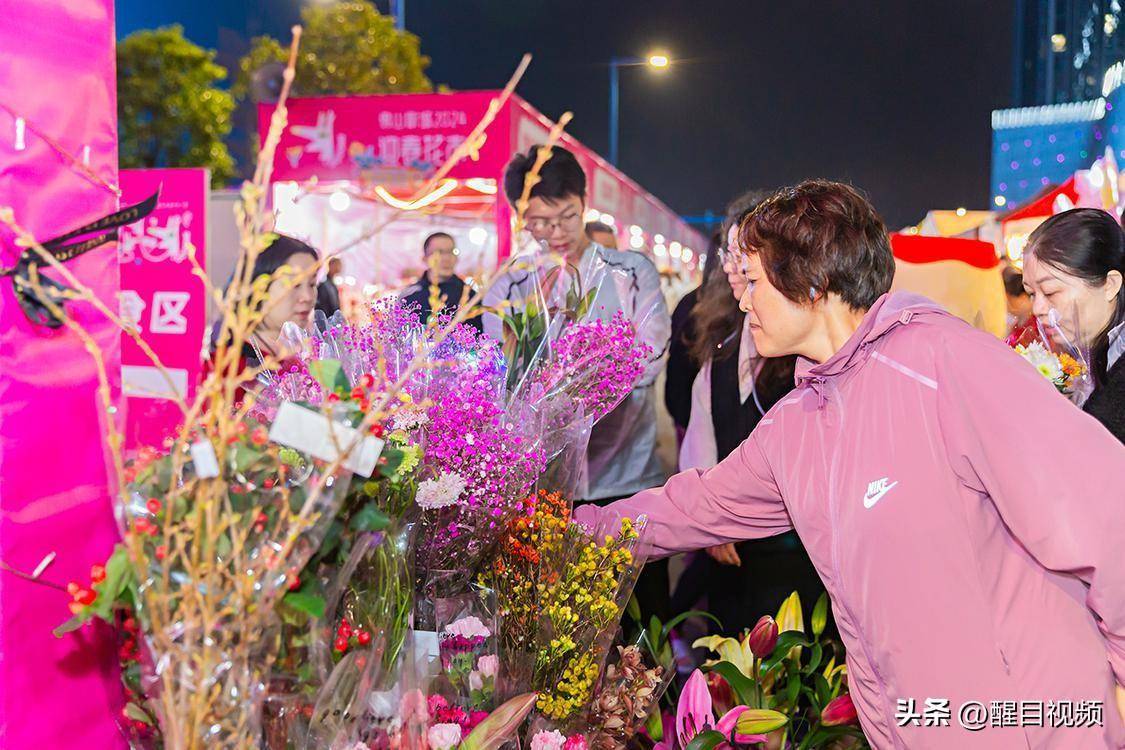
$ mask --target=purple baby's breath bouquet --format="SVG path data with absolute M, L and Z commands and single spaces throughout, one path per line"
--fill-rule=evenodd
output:
M 444 576 L 438 591 L 429 595 L 449 596 L 467 587 L 483 557 L 494 547 L 502 534 L 505 521 L 517 508 L 545 467 L 547 460 L 533 426 L 513 418 L 506 410 L 496 378 L 503 379 L 502 369 L 466 372 L 441 398 L 430 401 L 424 451 L 426 467 L 431 476 L 419 484 L 416 503 L 423 508 L 423 527 L 416 552 L 420 586 L 424 589 L 435 584 L 435 576 Z
M 566 327 L 553 345 L 550 356 L 538 363 L 531 377 L 532 390 L 541 398 L 552 399 L 567 395 L 581 406 L 583 413 L 593 424 L 612 411 L 633 388 L 643 372 L 652 348 L 637 341 L 633 324 L 619 311 L 609 322 L 595 319 L 574 323 Z

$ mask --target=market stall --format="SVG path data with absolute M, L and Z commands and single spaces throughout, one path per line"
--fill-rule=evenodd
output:
M 909 291 L 929 297 L 970 324 L 999 336 L 1006 335 L 1006 309 L 1000 262 L 992 243 L 971 239 L 927 236 L 911 234 L 891 234 L 891 242 L 896 268 L 892 291 Z
M 515 94 L 495 114 L 477 147 L 474 159 L 463 159 L 423 195 L 417 192 L 483 119 L 498 91 L 474 91 L 457 93 L 298 98 L 288 102 L 288 123 L 275 158 L 272 191 L 279 230 L 299 236 L 329 253 L 348 247 L 343 256 L 345 282 L 371 292 L 411 280 L 422 270 L 421 245 L 426 234 L 443 230 L 455 236 L 461 254 L 460 271 L 469 276 L 489 271 L 512 252 L 512 213 L 501 191 L 502 172 L 512 155 L 546 139 L 552 122 Z M 688 273 L 699 265 L 705 239 L 656 198 L 565 132 L 559 143 L 574 152 L 588 174 L 588 220 L 600 220 L 616 228 L 619 247 L 648 251 L 661 268 Z M 259 132 L 264 139 L 273 105 L 259 106 Z

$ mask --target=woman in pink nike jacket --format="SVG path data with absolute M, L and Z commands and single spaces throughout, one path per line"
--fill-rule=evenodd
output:
M 576 516 L 586 522 L 607 514 L 648 517 L 649 539 L 657 556 L 778 534 L 795 527 L 832 598 L 837 625 L 848 651 L 849 683 L 866 734 L 875 748 L 1125 748 L 1125 729 L 1117 706 L 1118 688 L 1125 680 L 1125 449 L 1104 427 L 1061 397 L 1047 380 L 998 340 L 974 329 L 923 297 L 888 293 L 895 267 L 883 223 L 868 202 L 848 185 L 810 180 L 775 195 L 742 223 L 741 244 L 748 256 L 750 285 L 742 300 L 758 351 L 765 356 L 800 355 L 796 389 L 774 407 L 738 450 L 712 470 L 683 472 L 661 487 L 601 509 L 586 506 Z M 975 720 L 976 705 L 984 706 L 985 728 Z M 914 719 L 910 707 L 939 725 Z

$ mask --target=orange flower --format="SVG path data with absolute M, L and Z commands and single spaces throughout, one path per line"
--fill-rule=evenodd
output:
M 1083 365 L 1074 358 L 1068 354 L 1063 353 L 1059 357 L 1059 362 L 1062 369 L 1068 380 L 1080 376 L 1084 371 Z

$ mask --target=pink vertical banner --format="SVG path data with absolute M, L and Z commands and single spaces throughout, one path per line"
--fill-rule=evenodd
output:
M 51 551 L 57 556 L 42 574 L 50 582 L 89 581 L 90 564 L 105 560 L 116 539 L 105 452 L 106 419 L 98 404 L 95 362 L 76 335 L 65 329 L 50 329 L 30 323 L 15 298 L 11 278 L 0 278 L 0 559 L 13 568 L 30 572 Z M 4 4 L 0 35 L 0 206 L 11 207 L 16 221 L 44 241 L 116 211 L 117 154 L 113 0 L 21 0 Z M 115 722 L 122 705 L 114 645 L 104 628 L 90 627 L 57 640 L 51 630 L 69 617 L 67 594 L 0 570 L 0 747 L 11 750 L 82 747 L 99 750 L 125 747 Z M 67 262 L 66 267 L 110 306 L 116 305 L 118 274 L 115 244 L 110 243 Z M 104 355 L 113 399 L 119 390 L 119 331 L 86 303 L 68 303 L 68 312 L 91 334 Z M 0 229 L 0 268 L 11 268 L 21 252 L 7 229 Z
M 201 268 L 206 269 L 206 211 L 209 198 L 209 172 L 205 169 L 142 169 L 120 171 L 122 203 L 133 206 L 159 191 L 157 208 L 147 217 L 122 229 L 118 249 L 121 288 L 120 299 L 122 317 L 134 323 L 142 339 L 154 350 L 167 374 L 161 372 L 130 335 L 122 335 L 121 365 L 123 390 L 126 398 L 126 450 L 144 445 L 159 446 L 182 425 L 182 413 L 172 394 L 190 403 L 197 390 L 206 325 L 207 303 L 205 284 L 195 273 L 191 259 L 192 253 Z

